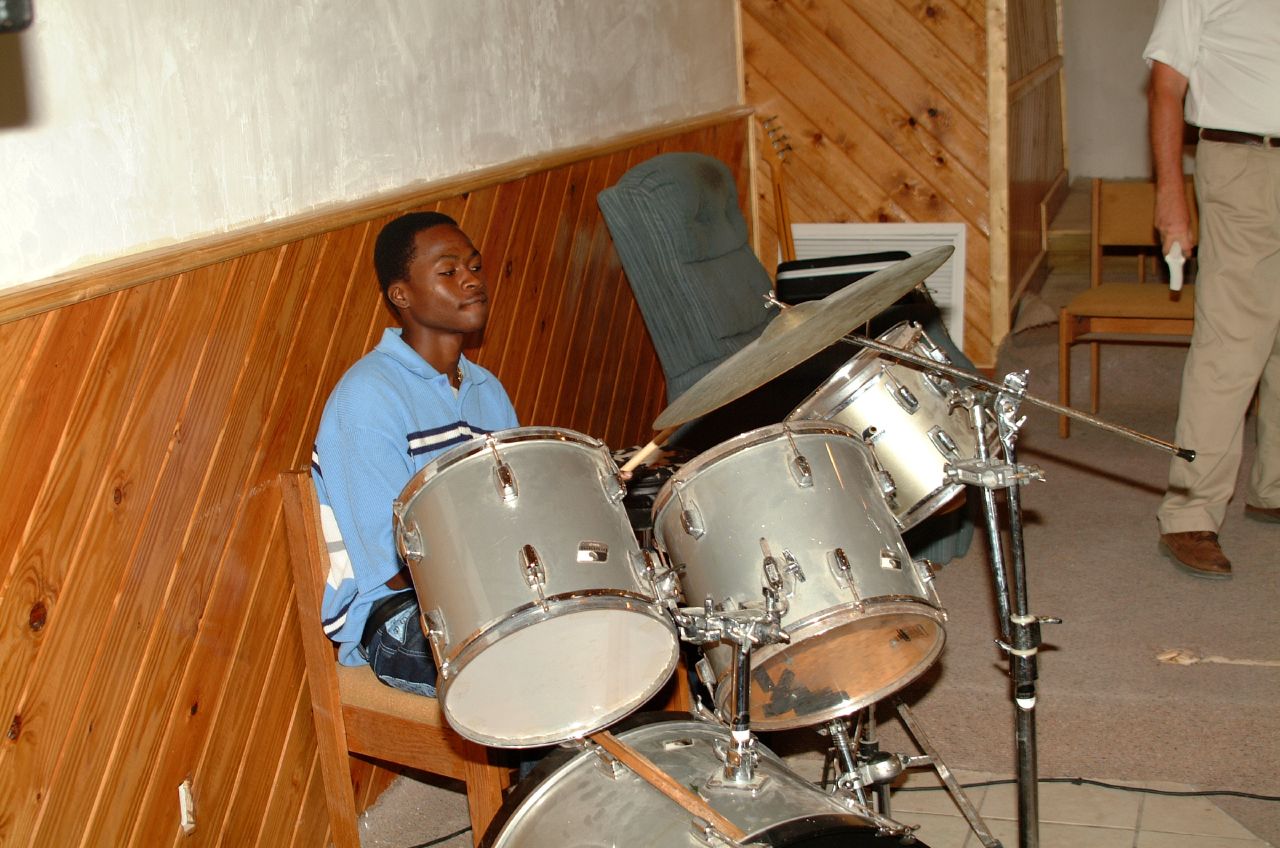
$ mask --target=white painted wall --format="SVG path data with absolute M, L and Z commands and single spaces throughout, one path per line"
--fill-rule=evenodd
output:
M 734 106 L 739 100 L 734 0 L 221 0 L 39 1 L 30 30 L 0 37 L 0 68 L 17 68 L 19 79 L 2 81 L 0 97 L 0 289 L 91 263 L 314 209 Z
M 1071 178 L 1090 177 L 1122 178 L 1150 176 L 1150 157 L 1147 130 L 1146 90 L 1149 72 L 1141 56 L 1154 23 L 1159 0 L 1063 0 L 1064 62 L 1066 79 L 1069 169 Z

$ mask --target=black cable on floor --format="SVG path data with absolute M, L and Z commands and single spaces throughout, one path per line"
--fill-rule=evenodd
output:
M 1230 796 L 1265 801 L 1280 801 L 1280 796 L 1276 796 L 1230 790 L 1178 791 L 1120 785 L 1081 777 L 1039 778 L 1038 783 L 1071 783 L 1077 785 L 1085 784 L 1117 790 L 1178 797 Z M 963 789 L 976 788 L 999 785 L 1017 784 L 1016 778 L 1009 778 L 960 784 Z M 894 792 L 929 791 L 945 790 L 945 785 L 923 786 L 901 787 Z
M 453 838 L 466 833 L 470 831 L 472 827 L 468 826 L 449 834 L 417 845 L 411 846 L 411 848 L 430 848 L 433 846 L 439 845 Z

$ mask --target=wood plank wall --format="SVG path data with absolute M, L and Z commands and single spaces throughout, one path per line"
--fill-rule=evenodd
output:
M 9 730 L 0 743 L 0 845 L 319 845 L 327 830 L 275 478 L 282 470 L 305 467 L 325 396 L 347 366 L 371 347 L 388 321 L 371 268 L 372 240 L 391 211 L 311 232 L 272 246 L 121 288 L 118 262 L 109 287 L 91 270 L 63 282 L 43 312 L 21 291 L 21 317 L 0 318 L 0 462 L 7 476 L 0 502 L 0 557 L 6 566 L 0 596 L 0 713 Z M 481 247 L 494 290 L 490 327 L 474 358 L 499 374 L 524 423 L 571 427 L 621 447 L 644 442 L 664 401 L 663 375 L 594 200 L 630 166 L 662 151 L 696 149 L 723 158 L 746 186 L 747 119 L 739 115 L 448 197 L 429 189 L 403 202 L 404 208 L 437 208 L 455 215 Z M 178 828 L 177 788 L 190 778 L 197 798 L 197 831 L 188 838 Z M 355 771 L 359 799 L 366 804 L 388 783 L 388 773 L 363 763 Z
M 962 222 L 966 225 L 965 349 L 978 365 L 992 366 L 1010 308 L 1007 284 L 993 292 L 992 267 L 1007 266 L 1009 257 L 993 257 L 992 230 L 1004 235 L 1009 221 L 992 221 L 987 40 L 989 3 L 984 0 L 742 0 L 746 98 L 762 119 L 775 115 L 795 150 L 784 167 L 792 222 Z M 770 186 L 777 159 L 757 126 L 758 252 L 771 268 L 777 257 L 776 220 Z M 1031 111 L 1016 118 L 1010 157 L 1039 157 L 1041 125 Z M 1044 3 L 1012 4 L 1033 7 L 1017 19 L 1038 22 Z M 1000 215 L 1023 213 L 1002 207 Z

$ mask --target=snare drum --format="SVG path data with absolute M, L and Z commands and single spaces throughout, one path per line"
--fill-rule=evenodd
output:
M 626 846 L 630 848 L 706 848 L 711 843 L 696 831 L 694 816 L 622 764 L 587 750 L 553 752 L 513 791 L 486 832 L 481 848 L 563 848 L 567 846 Z M 724 770 L 714 747 L 732 744 L 727 729 L 700 720 L 662 720 L 662 716 L 644 716 L 647 722 L 634 721 L 631 728 L 615 735 L 680 784 L 686 786 L 747 834 L 741 843 L 780 848 L 889 848 L 903 844 L 900 836 L 877 835 L 877 825 L 836 797 L 803 780 L 762 744 L 756 774 L 765 780 L 754 790 L 717 787 L 713 779 Z
M 667 682 L 679 657 L 679 642 L 666 610 L 656 602 L 649 569 L 626 517 L 617 469 L 603 443 L 584 435 L 558 428 L 528 427 L 506 430 L 460 445 L 425 466 L 406 486 L 394 505 L 396 543 L 411 571 L 439 674 L 438 697 L 447 720 L 458 733 L 481 744 L 520 748 L 559 742 L 601 729 L 637 708 Z
M 789 414 L 788 420 L 832 420 L 848 426 L 871 444 L 876 459 L 893 480 L 896 488 L 889 505 L 900 528 L 906 530 L 928 517 L 964 490 L 963 484 L 946 480 L 945 467 L 948 462 L 976 457 L 977 440 L 965 409 L 953 409 L 949 401 L 954 385 L 946 376 L 883 358 L 877 351 L 866 349 L 852 358 Z M 915 324 L 901 323 L 877 337 L 879 342 L 946 363 L 948 358 Z
M 782 623 L 791 643 L 757 647 L 752 654 L 750 714 L 753 729 L 778 730 L 811 725 L 847 714 L 881 698 L 919 676 L 936 658 L 944 645 L 944 615 L 923 564 L 912 561 L 878 488 L 866 446 L 845 426 L 828 422 L 796 421 L 753 430 L 696 457 L 667 482 L 654 505 L 655 538 L 673 568 L 680 570 L 686 602 L 695 607 L 710 599 L 716 610 L 762 609 L 767 586 L 786 602 Z M 721 644 L 706 651 L 707 682 L 722 713 L 731 689 L 733 646 Z

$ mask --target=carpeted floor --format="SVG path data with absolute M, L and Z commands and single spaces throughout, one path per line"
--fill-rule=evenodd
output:
M 1243 519 L 1239 491 L 1222 531 L 1224 548 L 1236 567 L 1234 580 L 1204 581 L 1179 572 L 1157 549 L 1156 509 L 1167 475 L 1169 455 L 1075 421 L 1071 439 L 1059 440 L 1055 416 L 1026 403 L 1019 461 L 1040 466 L 1047 480 L 1023 488 L 1031 612 L 1064 620 L 1044 631 L 1037 712 L 1040 775 L 1182 783 L 1206 790 L 1236 790 L 1280 796 L 1280 527 Z M 992 581 L 981 537 L 966 556 L 947 565 L 935 583 L 949 616 L 944 654 L 922 679 L 901 692 L 950 767 L 1009 774 L 1014 772 L 1013 718 L 1002 654 L 997 649 Z M 1103 348 L 1102 418 L 1162 438 L 1171 439 L 1184 347 L 1108 345 Z M 420 786 L 396 784 L 366 821 L 366 845 L 418 845 L 466 827 L 465 802 L 454 792 L 433 791 L 424 811 Z M 1057 325 L 1039 325 L 1015 333 L 1002 348 L 997 374 L 1029 368 L 1032 395 L 1057 400 Z M 1280 803 L 1216 796 L 1212 800 L 1259 837 L 1280 845 Z M 765 742 L 796 757 L 811 757 L 825 742 L 810 730 L 768 736 Z M 1087 282 L 1080 274 L 1052 274 L 1039 297 L 1054 310 Z M 1087 399 L 1087 347 L 1079 346 L 1073 359 L 1077 405 Z M 1181 648 L 1212 660 L 1178 666 L 1158 661 L 1159 653 Z M 894 721 L 883 722 L 884 747 L 914 753 Z M 438 844 L 452 848 L 470 844 L 466 833 Z M 1245 469 L 1254 447 L 1248 427 Z

